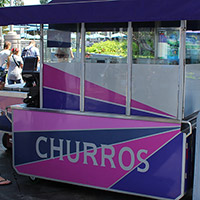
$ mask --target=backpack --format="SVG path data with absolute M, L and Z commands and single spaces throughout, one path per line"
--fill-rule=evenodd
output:
M 31 48 L 26 49 L 28 48 L 24 48 L 22 52 L 21 56 L 24 60 L 24 57 L 28 57 L 31 56 Z

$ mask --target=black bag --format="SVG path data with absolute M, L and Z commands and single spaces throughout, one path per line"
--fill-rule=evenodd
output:
M 7 71 L 5 68 L 0 67 L 0 82 L 4 82 L 5 84 L 5 82 Z

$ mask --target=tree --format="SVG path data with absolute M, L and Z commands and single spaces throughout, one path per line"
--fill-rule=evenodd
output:
M 5 7 L 5 5 L 10 3 L 10 1 L 8 0 L 1 0 L 0 3 L 0 7 Z
M 40 4 L 46 4 L 51 1 L 49 0 L 40 0 Z
M 5 5 L 10 6 L 10 0 L 0 0 L 0 7 L 4 7 L 7 6 Z M 23 6 L 24 5 L 24 1 L 22 0 L 14 0 L 13 3 L 15 6 Z
M 13 2 L 15 6 L 23 6 L 24 5 L 24 1 L 22 0 L 14 0 L 14 2 Z

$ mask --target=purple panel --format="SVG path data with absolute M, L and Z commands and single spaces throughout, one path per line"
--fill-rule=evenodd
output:
M 144 173 L 138 173 L 136 169 L 130 173 L 112 187 L 112 189 L 116 189 L 125 191 L 138 193 L 148 195 L 165 198 L 175 199 L 181 195 L 181 191 L 182 171 L 183 170 L 182 165 L 182 159 L 183 139 L 183 135 L 181 134 L 178 136 L 161 149 L 158 152 L 148 159 L 148 162 L 152 164 L 148 172 Z
M 64 93 L 57 91 L 51 90 L 44 88 L 43 91 L 43 108 L 59 109 L 70 110 L 80 110 L 80 98 L 79 96 L 70 94 Z
M 71 3 L 47 5 L 34 6 L 18 7 L 4 8 L 0 8 L 0 25 L 17 24 L 39 23 L 43 24 L 48 23 L 75 23 L 86 22 L 90 23 L 105 22 L 117 22 L 140 21 L 162 21 L 185 20 L 200 20 L 200 13 L 198 8 L 200 7 L 200 1 L 194 0 L 173 0 L 175 1 L 163 0 L 161 4 L 159 0 L 151 0 L 151 4 L 148 0 L 124 0 L 118 1 L 112 1 L 84 2 Z

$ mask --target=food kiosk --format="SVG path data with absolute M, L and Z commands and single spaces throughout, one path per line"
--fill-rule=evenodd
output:
M 41 47 L 40 92 L 40 106 L 12 105 L 13 162 L 13 166 L 19 174 L 116 192 L 124 193 L 159 199 L 180 199 L 192 186 L 194 154 L 194 143 L 197 113 L 200 108 L 199 93 L 199 86 L 200 60 L 197 55 L 194 62 L 190 58 L 191 52 L 192 45 L 187 46 L 186 37 L 186 30 L 194 31 L 198 30 L 200 17 L 198 10 L 200 3 L 196 1 L 165 1 L 160 4 L 158 0 L 153 0 L 150 5 L 147 0 L 137 1 L 121 0 L 117 1 L 52 1 L 48 5 L 6 8 L 0 8 L 0 25 L 35 23 L 41 24 Z M 97 33 L 106 36 L 119 33 L 123 34 L 123 38 L 99 40 L 101 51 L 91 50 L 92 44 L 87 45 L 87 36 Z M 197 53 L 199 48 L 199 41 L 197 37 L 195 45 Z M 110 44 L 118 44 L 113 48 Z M 43 25 L 48 28 L 44 30 Z M 106 42 L 110 45 L 104 46 Z

